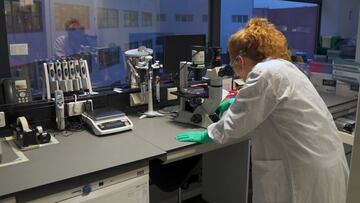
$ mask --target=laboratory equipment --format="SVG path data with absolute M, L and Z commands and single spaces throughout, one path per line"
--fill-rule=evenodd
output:
M 179 71 L 178 66 L 181 61 L 192 61 L 192 46 L 206 46 L 206 35 L 201 34 L 195 34 L 193 35 L 177 35 L 161 36 L 158 40 L 163 43 L 163 50 L 159 50 L 163 52 L 163 62 L 164 68 L 163 72 L 168 75 L 171 81 L 178 82 L 179 78 Z
M 184 123 L 188 123 L 206 128 L 206 127 L 219 119 L 216 114 L 216 110 L 222 99 L 222 78 L 219 74 L 219 72 L 223 67 L 219 66 L 220 56 L 214 56 L 210 66 L 206 67 L 205 66 L 203 58 L 205 50 L 198 47 L 195 47 L 192 52 L 192 62 L 184 61 L 180 62 L 180 78 L 179 91 L 172 93 L 180 96 L 180 109 L 177 115 L 173 120 Z M 202 92 L 201 90 L 201 86 L 194 84 L 190 85 L 188 75 L 189 70 L 193 70 L 195 79 L 199 78 L 199 74 L 206 68 L 206 74 L 199 83 L 206 83 L 206 86 L 202 85 Z M 213 54 L 219 54 L 219 51 L 214 51 Z M 214 48 L 213 50 L 220 49 L 218 48 Z
M 55 100 L 56 118 L 56 122 L 58 130 L 64 130 L 65 128 L 65 119 L 64 115 L 65 109 L 65 102 L 63 92 L 62 90 L 55 90 L 54 94 L 55 96 Z
M 82 91 L 81 93 L 87 93 L 92 94 L 94 93 L 92 89 L 91 81 L 90 77 L 88 64 L 86 60 L 81 59 L 79 60 L 74 60 L 50 61 L 43 64 L 44 80 L 43 78 L 44 86 L 44 91 L 46 91 L 46 99 L 51 99 L 53 94 L 57 90 L 62 90 L 64 94 L 69 93 L 73 94 Z
M 147 100 L 148 105 L 148 109 L 140 118 L 140 119 L 148 117 L 156 117 L 163 116 L 163 114 L 153 110 L 153 89 L 152 85 L 154 77 L 154 70 L 161 68 L 163 66 L 157 61 L 153 62 L 153 57 L 150 55 L 154 52 L 150 49 L 142 46 L 137 49 L 134 49 L 126 51 L 125 54 L 127 57 L 127 65 L 131 73 L 131 87 L 136 88 L 140 87 L 141 92 L 140 95 L 140 104 L 144 104 Z M 157 79 L 156 84 L 156 97 L 159 101 L 160 95 L 160 86 L 159 79 Z M 145 72 L 144 79 L 141 78 L 141 73 Z M 147 93 L 147 98 L 145 98 L 146 96 Z M 137 99 L 133 99 L 133 101 Z
M 42 126 L 37 126 L 33 128 L 29 125 L 26 118 L 22 116 L 17 118 L 17 121 L 15 126 L 13 126 L 13 135 L 15 139 L 16 144 L 18 145 L 21 150 L 25 150 L 39 147 L 39 144 L 43 144 L 48 143 L 50 142 L 51 138 L 50 134 L 46 131 L 44 130 Z
M 145 111 L 141 117 L 140 115 L 140 119 L 148 117 L 160 117 L 165 115 L 153 110 L 153 96 L 152 92 L 153 92 L 152 88 L 153 74 L 154 69 L 158 69 L 162 66 L 159 63 L 159 61 L 155 61 L 155 63 L 151 64 L 152 56 L 146 56 L 145 59 L 147 66 L 141 67 L 137 67 L 141 69 L 142 68 L 146 69 L 147 75 L 147 80 L 148 84 L 147 88 L 148 98 L 148 109 L 146 112 Z M 157 89 L 161 88 L 159 87 L 161 86 L 157 85 Z M 159 89 L 155 92 L 160 93 Z M 157 98 L 160 98 L 160 95 L 158 95 Z
M 345 132 L 352 133 L 355 127 L 356 122 L 354 122 L 356 121 L 348 118 L 342 117 L 341 118 L 337 118 L 334 120 L 336 125 L 338 129 Z
M 98 180 L 81 186 L 76 187 L 40 198 L 34 200 L 29 202 L 43 203 L 54 202 L 64 203 L 97 202 L 104 202 L 141 203 L 149 203 L 149 167 L 143 167 L 137 169 L 107 178 Z
M 120 63 L 120 54 L 121 50 L 119 46 L 115 46 L 113 47 L 101 47 L 96 49 L 98 56 L 98 62 L 101 68 L 106 68 Z
M 145 47 L 144 46 L 140 46 L 140 47 L 136 49 L 132 49 L 125 52 L 126 59 L 126 63 L 130 73 L 131 87 L 132 88 L 140 88 L 141 86 L 141 76 L 137 69 L 146 66 L 145 60 L 144 56 L 148 56 L 153 54 L 153 50 Z
M 100 136 L 115 133 L 121 132 L 133 129 L 133 124 L 129 118 L 123 112 L 113 109 L 107 108 L 103 108 L 105 109 L 96 109 L 92 111 L 86 112 L 85 111 L 82 115 L 83 120 L 90 126 L 95 135 Z
M 73 86 L 73 84 L 70 77 L 70 70 L 68 64 L 68 62 L 64 60 L 61 64 L 63 73 L 63 79 L 60 84 L 60 89 L 66 92 L 70 92 L 74 91 Z

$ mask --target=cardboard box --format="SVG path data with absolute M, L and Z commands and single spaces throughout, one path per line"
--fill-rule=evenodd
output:
M 354 84 L 346 83 L 339 81 L 337 81 L 336 84 L 336 95 L 337 95 L 350 98 L 357 98 L 359 90 L 359 86 L 358 84 Z
M 334 93 L 335 93 L 336 89 L 336 80 L 334 79 L 332 74 L 322 73 L 321 73 L 314 72 L 310 73 L 310 80 L 314 86 L 319 92 Z

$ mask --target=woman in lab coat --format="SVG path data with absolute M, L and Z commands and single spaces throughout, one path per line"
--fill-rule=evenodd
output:
M 274 25 L 262 18 L 253 18 L 248 23 L 246 27 L 232 35 L 227 43 L 231 61 L 230 64 L 236 74 L 245 80 L 246 84 L 240 91 L 228 109 L 219 121 L 208 126 L 207 131 L 187 132 L 180 134 L 175 138 L 181 141 L 192 141 L 204 143 L 225 143 L 233 139 L 251 139 L 252 147 L 253 195 L 253 203 L 271 203 L 344 203 L 346 199 L 346 193 L 349 170 L 346 161 L 342 141 L 326 105 L 305 75 L 289 62 L 290 56 L 287 46 L 287 42 L 283 34 L 276 29 Z

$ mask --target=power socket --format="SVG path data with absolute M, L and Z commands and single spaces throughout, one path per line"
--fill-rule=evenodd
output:
M 5 117 L 5 113 L 4 112 L 0 112 L 0 128 L 7 126 L 6 125 Z
M 174 92 L 178 90 L 178 88 L 177 87 L 173 87 L 171 88 L 167 88 L 167 98 L 168 102 L 170 100 L 176 100 L 178 98 L 177 95 L 170 94 L 172 93 L 170 92 Z
M 148 102 L 147 92 L 145 95 L 145 101 L 142 101 L 141 97 L 141 93 L 131 93 L 129 94 L 130 98 L 130 104 L 131 108 L 133 106 L 147 104 Z
M 92 100 L 81 100 L 83 101 L 71 102 L 67 103 L 66 105 L 67 109 L 66 112 L 68 117 L 70 117 L 80 115 L 86 110 L 85 105 L 87 102 L 87 101 L 91 103 L 91 107 L 92 105 Z

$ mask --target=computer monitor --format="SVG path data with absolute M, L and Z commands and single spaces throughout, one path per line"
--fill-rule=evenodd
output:
M 163 48 L 163 60 L 164 72 L 168 75 L 170 80 L 178 80 L 179 70 L 179 65 L 180 61 L 191 61 L 192 50 L 192 46 L 206 46 L 206 35 L 174 35 L 170 36 L 162 36 Z

